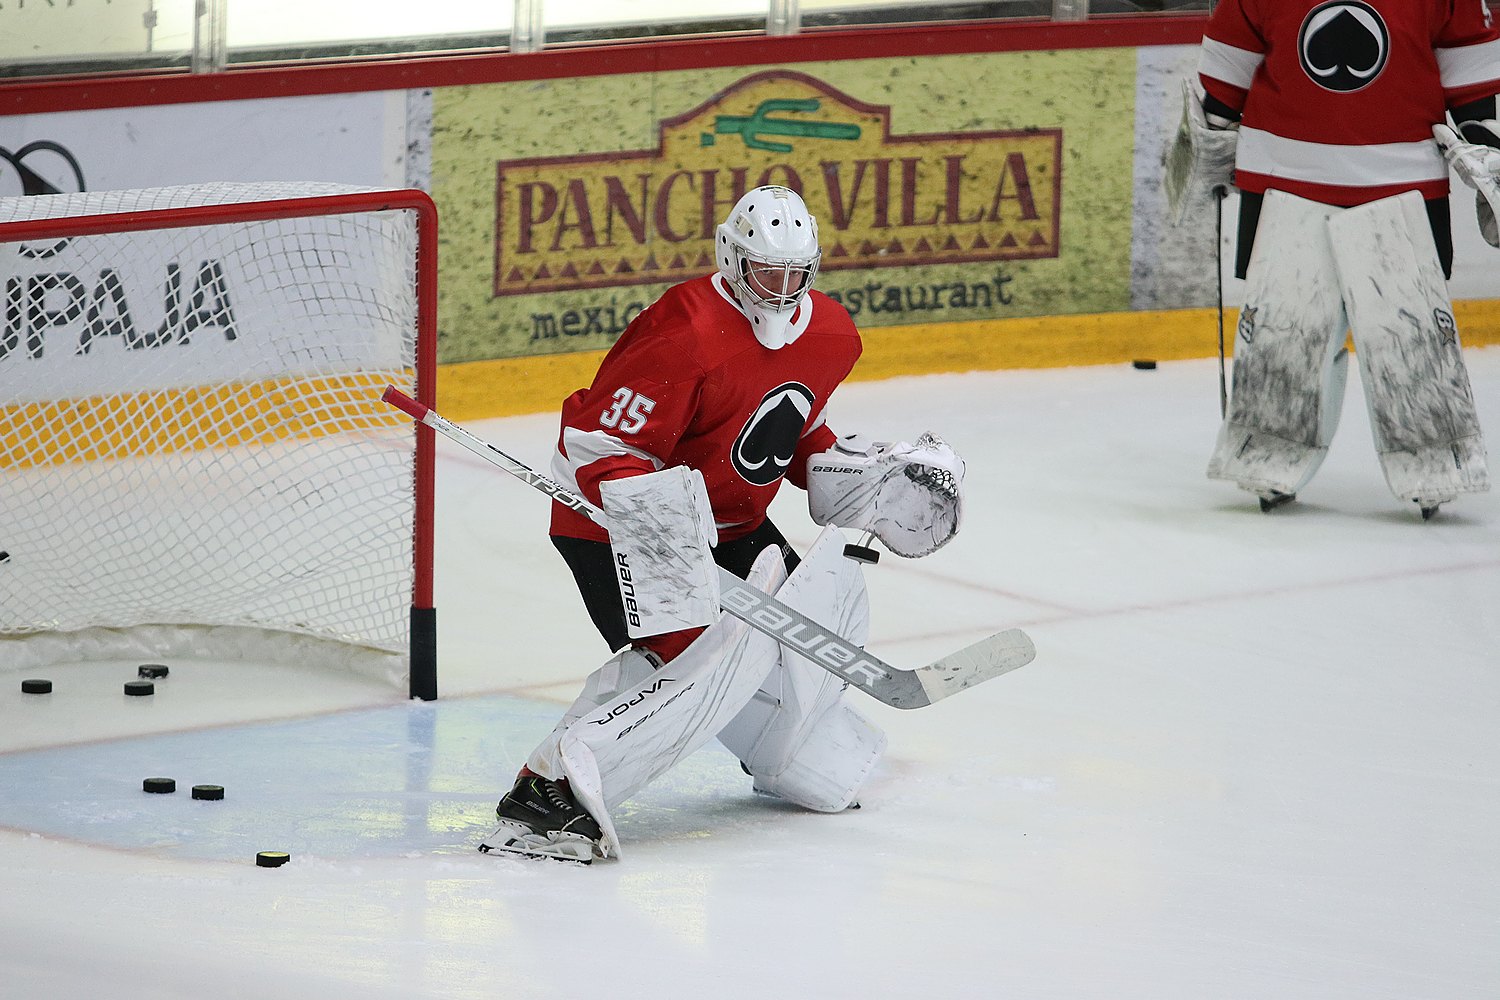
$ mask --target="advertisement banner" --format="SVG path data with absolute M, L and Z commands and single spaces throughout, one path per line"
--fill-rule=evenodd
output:
M 1079 50 L 800 64 L 796 70 L 753 67 L 445 88 L 433 92 L 432 192 L 442 214 L 441 362 L 458 362 L 604 348 L 669 284 L 713 271 L 713 230 L 744 191 L 769 182 L 798 189 L 818 220 L 824 253 L 818 287 L 842 303 L 862 328 L 1127 309 L 1130 301 L 1131 162 L 1135 66 L 1133 50 Z M 1089 100 L 1059 100 L 1058 94 L 1083 92 Z
M 402 187 L 407 181 L 407 94 L 403 91 L 375 92 L 99 109 L 0 117 L 0 197 L 160 187 L 218 181 L 319 181 L 377 187 Z

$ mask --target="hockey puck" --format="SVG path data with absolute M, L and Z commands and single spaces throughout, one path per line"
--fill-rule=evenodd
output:
M 193 799 L 210 800 L 223 800 L 225 791 L 222 786 L 214 785 L 196 785 L 192 787 L 191 795 Z
M 50 680 L 44 679 L 23 679 L 21 683 L 21 692 L 31 694 L 42 694 L 51 693 L 53 689 L 53 684 Z
M 256 859 L 256 865 L 260 867 L 272 868 L 282 866 L 290 860 L 290 856 L 287 852 L 273 851 L 257 852 Z
M 154 694 L 154 684 L 148 680 L 136 680 L 125 682 L 123 687 L 124 693 L 128 696 L 148 696 Z
M 139 678 L 152 679 L 166 678 L 169 673 L 169 668 L 161 664 L 143 664 L 138 666 L 137 670 Z
M 859 563 L 872 564 L 879 563 L 879 553 L 872 548 L 851 543 L 845 545 L 843 552 L 844 556 Z
M 0 550 L 0 563 L 4 563 L 10 561 L 10 555 L 8 551 Z
M 1132 367 L 1137 370 L 1153 370 L 1157 368 L 1157 364 L 1156 360 L 1142 359 L 1132 361 Z
M 162 794 L 175 792 L 176 786 L 175 779 L 163 777 L 151 777 L 143 780 L 143 790 L 149 793 Z

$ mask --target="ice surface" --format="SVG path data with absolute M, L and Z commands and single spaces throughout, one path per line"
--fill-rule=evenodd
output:
M 884 439 L 937 430 L 969 461 L 966 525 L 955 543 L 921 562 L 887 557 L 867 571 L 874 614 L 871 648 L 898 665 L 925 663 L 1001 627 L 1024 626 L 1040 650 L 1033 665 L 926 709 L 904 713 L 860 701 L 888 731 L 891 747 L 856 813 L 814 816 L 757 796 L 724 750 L 705 750 L 620 811 L 625 861 L 584 867 L 481 856 L 471 850 L 516 766 L 605 654 L 545 533 L 545 501 L 466 453 L 443 446 L 439 467 L 440 702 L 414 705 L 380 681 L 312 667 L 180 662 L 147 700 L 122 695 L 133 662 L 49 668 L 53 695 L 22 696 L 17 673 L 0 669 L 0 996 L 22 1000 L 601 996 L 613 998 L 903 997 L 1152 1000 L 1476 1000 L 1500 997 L 1500 494 L 1460 499 L 1426 524 L 1385 492 L 1356 385 L 1328 463 L 1298 504 L 1263 516 L 1252 497 L 1203 477 L 1219 414 L 1213 361 L 1032 372 L 978 373 L 847 385 L 835 400 L 830 423 Z M 556 418 L 542 415 L 473 425 L 527 463 L 545 467 Z M 1482 421 L 1500 441 L 1500 348 L 1468 352 Z M 789 539 L 805 547 L 816 533 L 790 487 L 773 510 Z M 176 776 L 177 794 L 145 795 L 142 778 Z M 287 867 L 255 868 L 256 850 L 290 850 Z M 194 783 L 224 784 L 223 802 L 191 801 Z

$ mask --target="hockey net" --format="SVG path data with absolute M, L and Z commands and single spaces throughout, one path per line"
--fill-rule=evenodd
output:
M 425 194 L 302 184 L 220 185 L 0 199 L 0 632 L 0 659 L 9 665 L 152 655 L 324 659 L 408 678 L 413 697 L 435 697 L 435 623 L 432 610 L 432 434 L 379 401 L 389 383 L 433 402 L 436 213 Z

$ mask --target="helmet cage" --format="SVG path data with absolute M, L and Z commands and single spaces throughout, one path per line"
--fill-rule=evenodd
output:
M 759 305 L 777 312 L 789 311 L 799 303 L 813 284 L 820 265 L 821 251 L 817 252 L 810 258 L 778 259 L 755 254 L 737 245 L 734 250 L 738 280 L 736 284 Z

